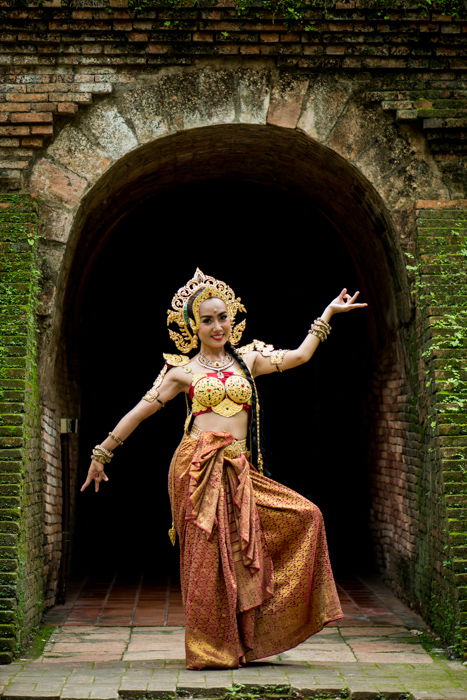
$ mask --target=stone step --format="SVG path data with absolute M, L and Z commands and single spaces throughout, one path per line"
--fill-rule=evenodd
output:
M 3 700 L 32 700 L 36 698 L 44 700 L 87 700 L 91 698 L 95 700 L 116 700 L 120 698 L 128 700 L 212 700 L 216 698 L 220 700 L 281 700 L 285 698 L 292 698 L 296 700 L 308 699 L 327 700 L 466 700 L 466 694 L 460 689 L 457 694 L 442 691 L 430 693 L 426 691 L 415 693 L 408 692 L 403 689 L 398 690 L 390 689 L 382 691 L 374 688 L 359 686 L 356 690 L 346 687 L 289 688 L 289 695 L 279 694 L 272 685 L 262 686 L 244 687 L 244 691 L 240 692 L 227 688 L 211 688 L 200 690 L 196 687 L 180 686 L 175 689 L 165 688 L 146 690 L 139 689 L 113 690 L 105 686 L 95 687 L 91 690 L 86 686 L 80 685 L 79 687 L 66 690 L 62 693 L 55 693 L 49 690 L 23 691 L 5 694 L 1 696 Z

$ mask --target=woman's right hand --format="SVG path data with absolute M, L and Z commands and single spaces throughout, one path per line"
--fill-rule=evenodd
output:
M 108 481 L 109 479 L 105 473 L 103 464 L 93 459 L 89 468 L 87 477 L 80 490 L 81 492 L 85 490 L 91 483 L 93 480 L 95 483 L 95 492 L 99 492 L 99 486 L 101 481 Z

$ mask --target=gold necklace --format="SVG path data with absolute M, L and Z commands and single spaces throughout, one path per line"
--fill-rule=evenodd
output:
M 218 378 L 223 378 L 223 372 L 234 363 L 234 358 L 226 353 L 224 361 L 210 361 L 204 354 L 200 353 L 197 358 L 200 365 L 207 369 L 216 370 Z

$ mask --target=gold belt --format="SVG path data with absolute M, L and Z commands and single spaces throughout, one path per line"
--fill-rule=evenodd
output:
M 228 458 L 234 458 L 243 453 L 248 457 L 250 453 L 247 449 L 247 439 L 241 440 L 235 440 L 224 448 L 224 455 Z M 203 431 L 196 426 L 192 426 L 189 436 L 196 439 L 200 437 Z

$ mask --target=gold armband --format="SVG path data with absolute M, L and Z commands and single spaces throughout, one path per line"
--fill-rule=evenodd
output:
M 271 364 L 275 365 L 277 371 L 282 372 L 281 366 L 283 362 L 286 354 L 288 350 L 279 349 L 273 351 L 270 357 Z
M 250 343 L 237 349 L 237 353 L 242 356 L 251 351 L 256 351 L 266 358 L 270 358 L 271 364 L 275 365 L 277 371 L 281 372 L 280 366 L 283 362 L 285 356 L 288 350 L 278 349 L 277 351 L 272 344 L 268 344 L 262 341 L 255 339 Z

